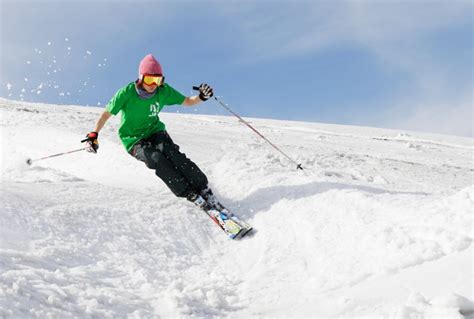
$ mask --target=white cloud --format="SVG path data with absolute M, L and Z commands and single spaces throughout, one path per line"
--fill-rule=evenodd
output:
M 245 2 L 238 5 L 221 7 L 221 12 L 230 19 L 237 21 L 236 26 L 242 32 L 234 34 L 234 41 L 243 42 L 240 53 L 248 60 L 272 59 L 288 56 L 312 53 L 334 46 L 353 43 L 384 56 L 389 53 L 389 48 L 397 47 L 401 41 L 406 44 L 418 41 L 431 31 L 465 21 L 472 18 L 472 3 L 468 1 L 460 1 L 446 2 L 426 1 L 343 1 L 325 2 L 317 1 L 286 3 L 265 2 L 261 3 Z M 391 60 L 391 56 L 387 56 L 387 60 Z
M 376 59 L 386 72 L 394 71 L 405 76 L 405 80 L 414 84 L 411 96 L 401 96 L 394 100 L 388 100 L 381 108 L 389 111 L 379 113 L 377 125 L 408 129 L 472 136 L 472 89 L 468 82 L 472 83 L 472 77 L 465 83 L 459 83 L 463 80 L 447 65 L 441 65 L 427 39 L 439 31 L 458 25 L 472 25 L 473 5 L 471 1 L 425 1 L 402 1 L 296 2 L 292 8 L 287 10 L 291 5 L 282 4 L 280 9 L 273 7 L 262 11 L 258 4 L 248 4 L 226 13 L 241 16 L 247 16 L 247 22 L 243 22 L 240 27 L 243 35 L 241 40 L 245 43 L 239 53 L 244 63 L 258 63 L 262 61 L 291 57 L 313 56 L 316 60 L 319 52 L 327 49 L 354 47 L 364 50 Z M 262 18 L 255 18 L 255 12 L 262 13 Z
M 473 114 L 473 101 L 472 95 L 461 100 L 453 100 L 448 102 L 442 103 L 423 104 L 409 105 L 409 107 L 402 105 L 398 107 L 394 107 L 389 111 L 389 115 L 383 123 L 383 126 L 401 129 L 421 131 L 432 132 L 444 134 L 463 136 L 474 137 L 473 126 L 474 121 Z

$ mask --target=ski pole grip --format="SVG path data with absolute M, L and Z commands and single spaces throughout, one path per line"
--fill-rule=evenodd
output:
M 199 91 L 199 87 L 195 86 L 193 86 L 193 90 L 198 91 Z

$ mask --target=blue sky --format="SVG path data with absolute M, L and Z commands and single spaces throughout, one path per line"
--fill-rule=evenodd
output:
M 239 114 L 244 116 L 371 126 L 469 136 L 473 137 L 473 5 L 471 1 L 227 1 L 21 1 L 1 0 L 1 77 L 0 96 L 11 99 L 50 103 L 104 106 L 118 89 L 136 78 L 139 60 L 148 53 L 154 54 L 163 66 L 167 82 L 187 96 L 192 94 L 191 87 L 205 81 L 215 87 L 215 92 Z M 170 106 L 167 111 L 227 115 L 226 111 L 212 101 L 190 109 Z

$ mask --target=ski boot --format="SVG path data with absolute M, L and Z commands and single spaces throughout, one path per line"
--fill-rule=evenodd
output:
M 210 188 L 206 188 L 202 190 L 201 189 L 200 195 L 204 198 L 211 208 L 213 208 L 221 212 L 227 214 L 230 218 L 233 214 L 227 210 L 217 199 Z
M 207 201 L 200 195 L 196 193 L 192 192 L 185 198 L 200 208 L 206 210 L 207 208 L 207 210 L 211 208 Z

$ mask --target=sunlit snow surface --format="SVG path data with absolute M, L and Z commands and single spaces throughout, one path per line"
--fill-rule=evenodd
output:
M 255 119 L 248 120 L 267 137 L 304 166 L 305 172 L 296 171 L 291 163 L 233 117 L 161 113 L 170 134 L 183 151 L 208 175 L 213 190 L 229 208 L 252 224 L 257 231 L 253 237 L 240 241 L 229 240 L 207 217 L 185 200 L 174 197 L 152 171 L 126 153 L 117 136 L 119 117 L 112 118 L 100 134 L 100 148 L 97 155 L 81 152 L 36 162 L 27 167 L 26 160 L 80 148 L 80 141 L 93 127 L 101 109 L 72 106 L 30 104 L 0 99 L 2 161 L 1 165 L 0 244 L 0 318 L 84 317 L 103 318 L 201 317 L 260 318 L 316 317 L 457 318 L 472 317 L 474 313 L 473 294 L 473 139 L 369 128 Z M 179 107 L 168 107 L 174 113 Z

